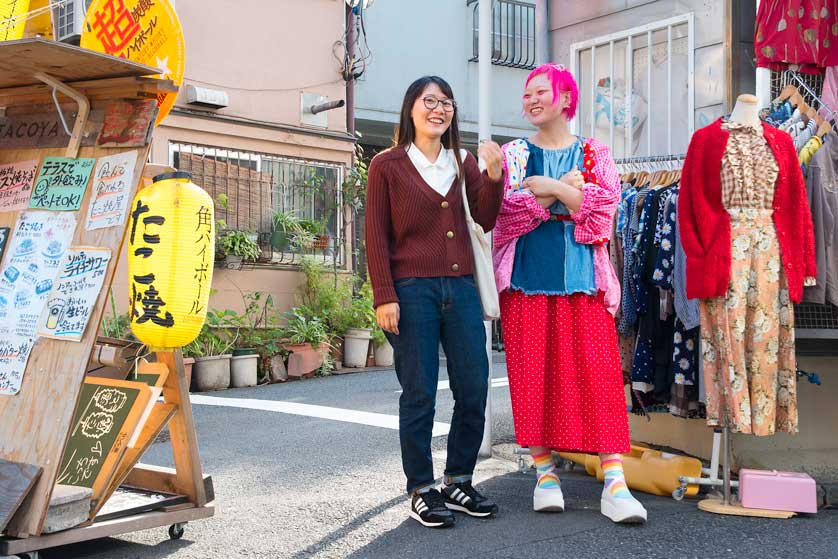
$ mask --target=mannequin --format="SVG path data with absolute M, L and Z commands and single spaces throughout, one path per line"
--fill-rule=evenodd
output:
M 730 117 L 731 121 L 761 129 L 761 122 L 759 118 L 759 110 L 758 99 L 756 96 L 748 94 L 739 95 Z

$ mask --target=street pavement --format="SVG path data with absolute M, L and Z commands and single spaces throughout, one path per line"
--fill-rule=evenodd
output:
M 460 516 L 454 530 L 427 530 L 408 518 L 396 425 L 399 386 L 392 371 L 370 372 L 192 396 L 204 471 L 214 478 L 217 511 L 213 518 L 188 524 L 183 540 L 169 541 L 165 527 L 46 551 L 41 556 L 50 559 L 90 559 L 327 558 L 525 558 L 529 557 L 634 558 L 838 559 L 838 510 L 784 521 L 717 516 L 699 511 L 695 501 L 638 495 L 649 511 L 649 523 L 639 527 L 614 525 L 599 513 L 600 483 L 576 470 L 561 475 L 568 508 L 563 514 L 537 514 L 530 511 L 534 473 L 520 473 L 510 454 L 514 438 L 504 364 L 496 364 L 494 396 L 496 457 L 480 462 L 475 476 L 478 487 L 497 502 L 502 510 L 495 520 L 478 520 Z M 437 408 L 438 429 L 443 433 L 451 418 L 452 396 L 445 386 L 443 369 Z M 144 458 L 145 463 L 172 466 L 168 443 L 156 443 Z M 438 473 L 444 466 L 446 436 L 435 437 L 433 447 Z

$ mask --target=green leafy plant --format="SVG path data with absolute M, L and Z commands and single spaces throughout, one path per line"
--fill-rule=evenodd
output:
M 225 255 L 236 256 L 241 257 L 243 261 L 255 262 L 261 255 L 261 250 L 258 244 L 245 231 L 229 231 L 220 236 L 217 241 L 217 251 Z
M 228 310 L 221 311 L 211 308 L 207 313 L 206 321 L 195 340 L 183 348 L 184 354 L 188 357 L 201 357 L 225 355 L 234 347 L 238 337 L 238 331 L 232 319 L 237 315 L 234 311 Z
M 109 288 L 109 295 L 112 315 L 103 317 L 101 326 L 102 334 L 107 337 L 131 341 L 136 341 L 130 327 L 130 316 L 126 313 L 118 314 L 113 290 Z
M 375 347 L 379 347 L 388 343 L 388 341 L 384 332 L 379 326 L 374 326 L 372 333 L 372 341 Z
M 368 177 L 368 169 L 363 148 L 359 142 L 356 142 L 354 150 L 353 164 L 347 173 L 343 185 L 343 196 L 345 203 L 355 210 L 359 210 L 365 205 L 366 192 Z M 362 136 L 358 133 L 359 140 Z
M 283 331 L 290 343 L 296 345 L 308 343 L 315 347 L 328 343 L 329 339 L 325 324 L 318 316 L 306 316 L 308 313 L 298 308 L 296 308 L 285 314 L 287 323 Z

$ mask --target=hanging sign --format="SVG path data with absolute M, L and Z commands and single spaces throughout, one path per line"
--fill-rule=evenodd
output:
M 39 160 L 11 163 L 0 166 L 0 211 L 19 211 L 28 207 L 36 172 L 38 167 Z
M 65 254 L 61 269 L 40 319 L 38 331 L 38 336 L 80 342 L 101 290 L 103 282 L 111 257 L 110 248 L 70 248 Z
M 29 205 L 30 209 L 64 210 L 73 211 L 80 209 L 96 158 L 84 158 L 46 157 L 35 182 L 34 190 Z
M 182 29 L 176 13 L 168 0 L 93 0 L 87 11 L 81 39 L 81 47 L 115 56 L 157 68 L 161 71 L 156 77 L 170 80 L 178 87 L 182 85 L 185 66 L 185 47 Z M 158 126 L 171 110 L 177 96 L 177 92 L 160 92 L 157 99 L 159 110 L 156 121 Z
M 125 224 L 129 199 L 129 189 L 132 184 L 137 155 L 137 151 L 131 151 L 100 158 L 99 157 L 94 175 L 92 198 L 88 206 L 86 230 L 92 230 Z

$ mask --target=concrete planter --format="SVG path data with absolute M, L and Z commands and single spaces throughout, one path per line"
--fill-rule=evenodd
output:
M 230 369 L 231 387 L 238 388 L 254 386 L 258 383 L 258 366 L 259 356 L 256 354 L 233 356 L 230 361 Z
M 194 389 L 199 392 L 221 390 L 229 388 L 231 379 L 230 363 L 231 355 L 227 354 L 225 355 L 201 357 L 196 358 L 193 367 L 193 373 Z
M 344 340 L 344 356 L 343 363 L 346 367 L 355 368 L 365 367 L 367 363 L 367 359 L 371 337 L 371 329 L 362 329 L 352 328 L 347 330 Z
M 375 345 L 374 347 L 375 365 L 381 367 L 389 367 L 394 365 L 394 349 L 386 340 L 383 344 Z

